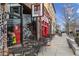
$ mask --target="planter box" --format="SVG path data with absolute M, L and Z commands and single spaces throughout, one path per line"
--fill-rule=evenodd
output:
M 76 56 L 79 56 L 79 45 L 78 47 L 74 39 L 68 38 L 67 37 L 67 41 L 69 45 L 69 46 L 73 51 Z

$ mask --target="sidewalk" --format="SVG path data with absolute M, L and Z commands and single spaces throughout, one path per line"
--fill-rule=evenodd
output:
M 74 56 L 73 52 L 69 47 L 66 39 L 67 35 L 65 34 L 63 34 L 62 37 L 61 37 L 57 35 L 54 37 L 50 43 L 50 46 L 45 47 L 44 46 L 38 54 L 38 56 Z

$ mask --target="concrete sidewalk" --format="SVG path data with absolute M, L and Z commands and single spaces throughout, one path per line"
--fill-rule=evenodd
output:
M 67 35 L 65 33 L 61 36 L 55 35 L 55 36 L 50 43 L 50 46 L 48 46 L 41 48 L 40 53 L 39 51 L 38 56 L 74 56 L 74 53 L 73 52 L 69 47 L 66 39 Z

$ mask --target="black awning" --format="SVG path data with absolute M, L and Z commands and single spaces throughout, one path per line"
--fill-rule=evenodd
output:
M 22 3 L 18 3 L 23 6 L 23 13 L 26 14 L 31 14 L 32 11 L 31 10 L 29 7 Z

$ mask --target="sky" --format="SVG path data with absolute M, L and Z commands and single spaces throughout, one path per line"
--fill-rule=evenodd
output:
M 63 17 L 62 12 L 63 4 L 59 3 L 55 3 L 57 4 L 54 4 L 56 12 L 56 20 L 57 24 L 61 25 L 62 29 L 64 27 L 63 24 L 64 20 L 63 22 L 62 15 Z
M 61 30 L 65 29 L 64 28 L 64 24 L 63 26 L 64 21 L 63 16 L 63 12 L 62 12 L 64 5 L 64 3 L 55 3 L 54 6 L 55 6 L 56 14 L 56 23 L 60 25 L 61 26 Z M 75 16 L 78 15 L 79 17 L 79 4 L 75 3 L 73 3 L 72 2 L 71 7 L 73 7 L 75 14 L 76 12 Z M 66 5 L 66 4 L 65 3 L 65 5 Z

